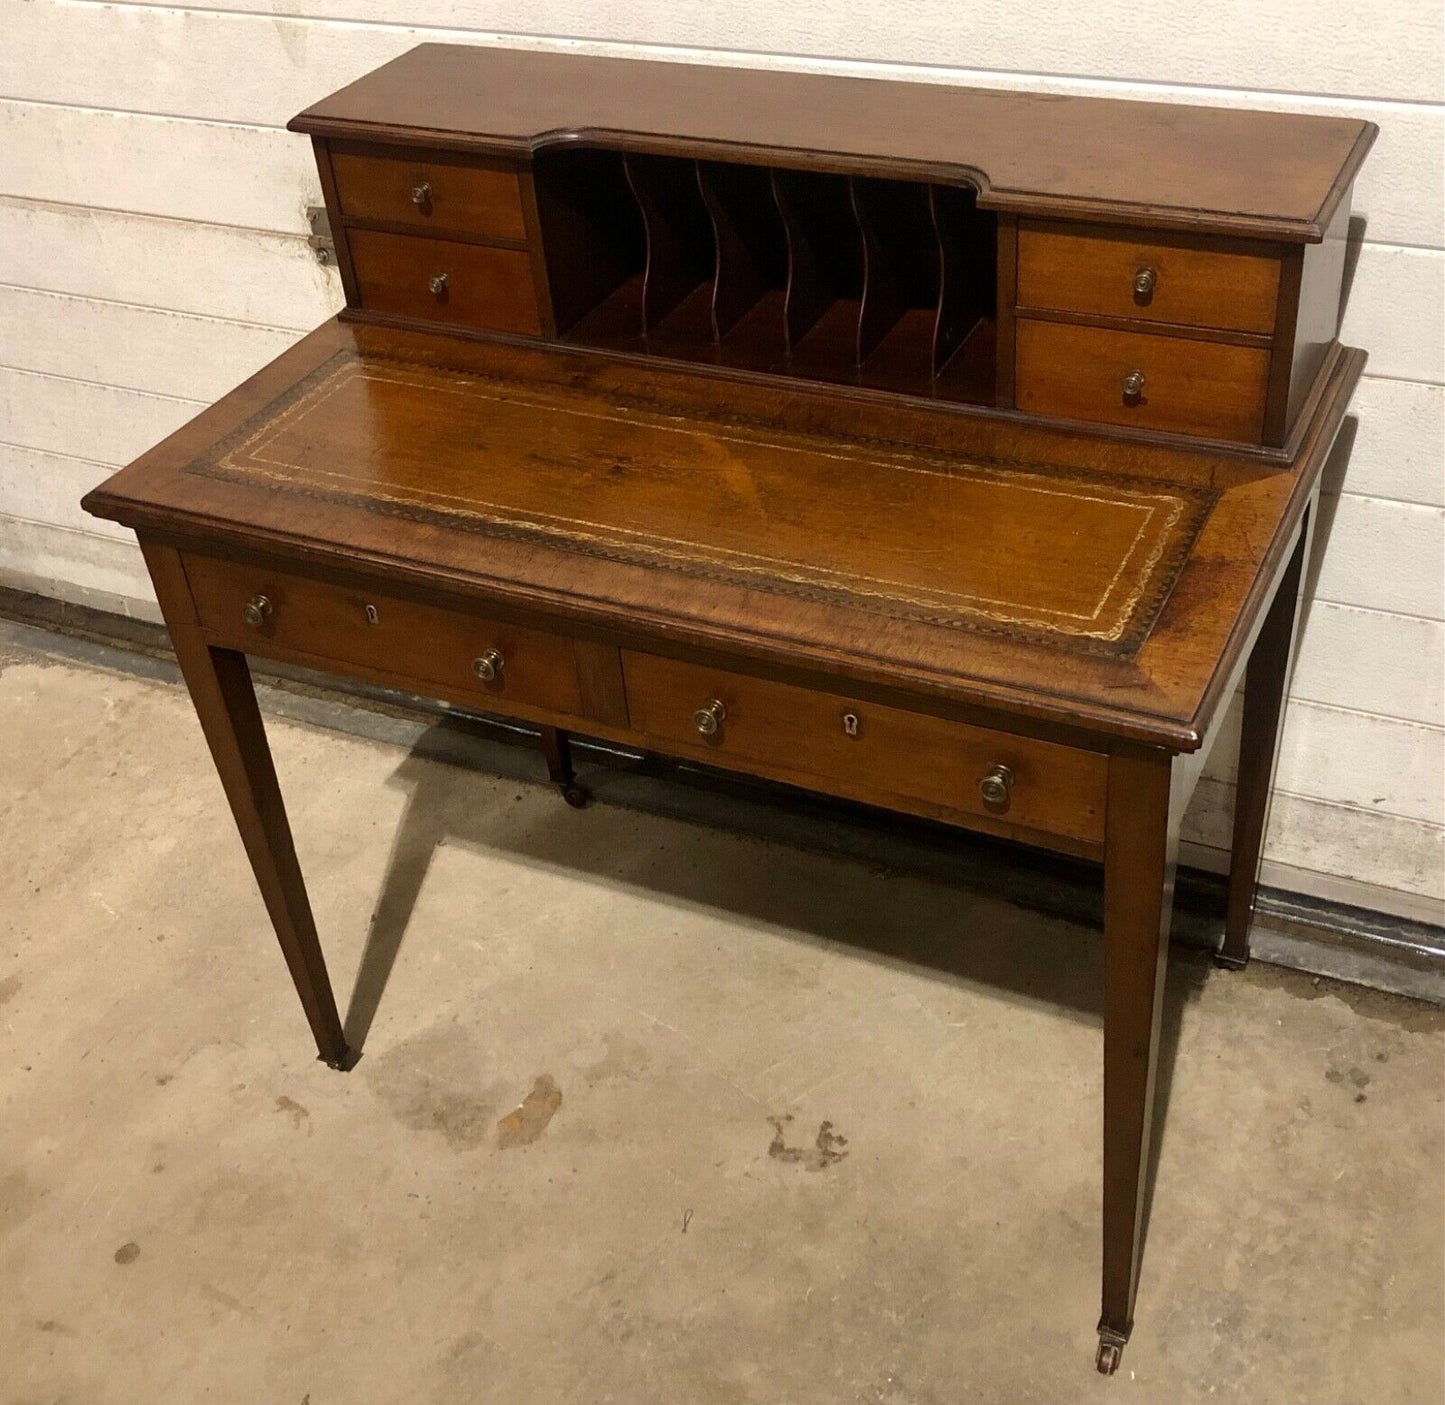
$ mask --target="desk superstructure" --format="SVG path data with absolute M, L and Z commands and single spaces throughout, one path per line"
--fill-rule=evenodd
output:
M 1105 895 L 1103 1280 L 1098 1367 L 1113 1372 L 1132 1325 L 1177 828 L 1228 696 L 1247 681 L 1223 963 L 1243 964 L 1297 611 L 1322 468 L 1365 358 L 1336 341 L 1352 182 L 1376 129 L 1356 121 L 426 44 L 325 100 L 291 123 L 313 139 L 348 307 L 85 500 L 88 509 L 137 530 L 187 684 L 323 1059 L 346 1069 L 347 1050 L 249 677 L 247 654 L 286 660 L 535 723 L 554 780 L 580 805 L 568 735 L 593 735 L 1103 862 Z

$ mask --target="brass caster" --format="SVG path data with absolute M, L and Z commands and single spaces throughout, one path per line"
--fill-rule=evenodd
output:
M 584 809 L 588 804 L 591 797 L 589 791 L 573 781 L 560 787 L 562 795 L 567 804 L 575 809 Z
M 1113 1375 L 1118 1369 L 1122 1354 L 1122 1346 L 1116 1342 L 1101 1341 L 1096 1354 L 1096 1367 L 1099 1373 L 1106 1375 Z

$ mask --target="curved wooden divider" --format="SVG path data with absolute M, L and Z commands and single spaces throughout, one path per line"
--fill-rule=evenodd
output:
M 996 220 L 978 209 L 971 187 L 592 149 L 559 157 L 556 175 L 547 156 L 538 157 L 536 184 L 559 333 L 571 342 L 973 403 L 993 403 Z M 607 208 L 621 199 L 631 206 L 627 212 Z

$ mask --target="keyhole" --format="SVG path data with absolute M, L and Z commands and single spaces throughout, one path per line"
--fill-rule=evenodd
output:
M 365 617 L 369 625 L 375 625 L 379 624 L 379 612 L 376 606 L 372 604 L 366 604 L 364 608 Z
M 845 734 L 849 737 L 857 737 L 859 733 L 859 719 L 856 714 L 850 712 L 843 714 L 843 723 Z

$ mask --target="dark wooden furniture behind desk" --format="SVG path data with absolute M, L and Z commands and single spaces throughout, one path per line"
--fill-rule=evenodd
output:
M 1103 1261 L 1099 1369 L 1113 1372 L 1132 1326 L 1178 823 L 1230 693 L 1247 679 L 1223 963 L 1244 962 L 1282 704 L 1320 473 L 1365 358 L 1336 341 L 1351 184 L 1376 131 L 1368 122 L 425 45 L 307 110 L 291 126 L 313 137 L 347 309 L 85 500 L 88 509 L 137 529 L 188 686 L 323 1059 L 351 1064 L 248 676 L 247 653 L 294 661 L 537 723 L 553 778 L 580 804 L 566 737 L 576 731 L 1103 861 L 1105 890 Z

